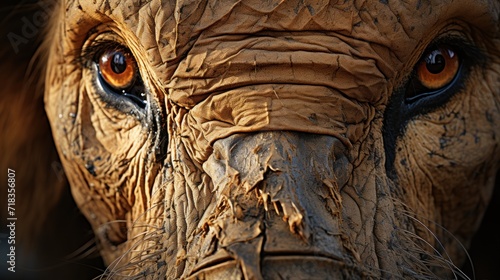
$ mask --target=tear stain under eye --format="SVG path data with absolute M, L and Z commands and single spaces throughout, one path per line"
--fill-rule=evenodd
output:
M 165 129 L 160 129 L 159 133 L 159 137 L 157 138 L 157 142 L 155 145 L 155 152 L 156 162 L 160 162 L 164 160 L 166 158 L 168 151 L 168 137 L 166 132 Z
M 95 166 L 93 162 L 92 161 L 88 161 L 85 163 L 85 167 L 88 172 L 93 176 L 95 177 L 97 175 L 95 171 Z
M 164 118 L 160 109 L 152 103 L 150 107 L 151 109 L 151 119 L 152 129 L 155 136 L 154 146 L 154 150 L 155 160 L 157 163 L 163 161 L 167 157 L 168 151 L 168 145 L 169 141 L 168 136 L 168 131 L 166 126 L 166 122 L 161 121 Z

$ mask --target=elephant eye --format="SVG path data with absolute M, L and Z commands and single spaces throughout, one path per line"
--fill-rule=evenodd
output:
M 94 85 L 99 96 L 106 102 L 124 112 L 129 112 L 134 111 L 134 107 L 142 109 L 146 107 L 148 101 L 145 87 L 135 58 L 132 53 L 127 47 L 112 41 L 100 41 L 84 50 L 82 56 L 82 60 L 90 62 L 94 78 Z
M 417 73 L 418 81 L 424 86 L 429 89 L 439 89 L 449 84 L 457 74 L 459 65 L 458 55 L 450 48 L 438 48 L 440 49 L 435 49 L 425 55 L 423 61 L 420 62 L 417 69 Z
M 439 46 L 427 50 L 417 64 L 414 71 L 414 76 L 411 80 L 405 96 L 405 104 L 411 104 L 420 100 L 438 98 L 455 90 L 460 82 L 462 74 L 461 68 L 462 68 L 460 55 L 452 48 L 447 46 Z
M 138 70 L 135 60 L 131 53 L 127 51 L 119 50 L 106 50 L 99 58 L 99 63 L 100 75 L 108 85 L 117 90 L 125 90 L 133 84 L 136 78 Z
M 104 91 L 109 94 L 114 94 L 118 97 L 122 97 L 131 101 L 141 108 L 145 108 L 147 101 L 145 90 L 136 61 L 130 50 L 122 46 L 117 46 L 110 48 L 104 48 L 99 52 L 97 53 L 96 62 L 98 69 L 98 80 Z

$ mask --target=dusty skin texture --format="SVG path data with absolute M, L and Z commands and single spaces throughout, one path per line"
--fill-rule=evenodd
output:
M 103 275 L 113 277 L 188 279 L 264 279 L 286 278 L 307 279 L 415 278 L 420 279 L 461 277 L 458 268 L 465 259 L 465 251 L 490 199 L 499 162 L 500 78 L 499 1 L 181 1 L 172 1 L 64 1 L 55 9 L 45 47 L 48 53 L 45 102 L 56 145 L 70 183 L 75 200 L 92 225 L 99 242 L 100 253 L 109 266 Z M 434 106 L 432 101 L 406 105 L 405 90 L 424 51 L 437 43 L 457 48 L 463 67 L 457 85 L 445 90 L 448 96 Z M 109 95 L 99 87 L 98 70 L 88 54 L 102 47 L 104 41 L 114 41 L 130 49 L 137 62 L 148 99 L 143 110 L 121 95 Z

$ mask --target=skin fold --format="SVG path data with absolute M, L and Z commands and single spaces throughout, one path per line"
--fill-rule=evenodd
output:
M 459 269 L 491 198 L 500 161 L 499 141 L 500 99 L 500 3 L 496 1 L 216 1 L 181 0 L 175 1 L 62 1 L 52 5 L 53 12 L 41 48 L 46 62 L 44 102 L 56 146 L 76 203 L 92 227 L 107 268 L 102 275 L 112 278 L 171 279 L 407 279 L 445 279 L 462 277 Z M 453 46 L 462 66 L 457 82 L 437 98 L 411 103 L 406 95 L 418 65 L 433 46 Z M 135 60 L 147 103 L 143 109 L 122 95 L 103 90 L 96 59 L 104 49 L 119 45 L 129 49 Z

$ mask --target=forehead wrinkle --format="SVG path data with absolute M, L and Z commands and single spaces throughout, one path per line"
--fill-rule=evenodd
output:
M 139 6 L 134 0 L 126 1 L 119 1 L 115 8 L 110 3 L 110 1 L 94 1 L 66 0 L 63 5 L 65 8 L 63 14 L 59 17 L 63 22 L 65 26 L 65 32 L 67 33 L 74 29 L 79 30 L 80 34 L 76 34 L 77 37 L 85 36 L 87 32 L 91 31 L 98 25 L 112 22 L 119 26 L 123 26 L 126 30 L 122 31 L 133 31 L 131 24 L 136 24 L 139 19 L 139 12 L 147 6 L 149 2 L 141 2 Z
M 175 21 L 173 17 L 173 9 L 176 5 L 172 3 L 163 3 L 160 1 L 155 1 L 143 6 L 137 13 L 137 17 L 127 19 L 127 26 L 131 28 L 137 38 L 144 49 L 146 58 L 150 66 L 154 68 L 155 72 L 158 77 L 158 82 L 162 84 L 168 80 L 167 68 L 169 64 L 169 58 L 176 51 L 172 48 L 173 42 L 164 39 L 165 34 L 170 34 L 175 32 Z
M 210 19 L 210 13 L 220 13 L 232 17 L 235 10 L 236 2 L 251 5 L 252 1 L 230 1 L 232 8 L 226 7 L 227 12 L 209 11 L 205 9 L 210 1 L 195 0 L 135 1 L 131 0 L 114 2 L 109 0 L 95 1 L 68 0 L 66 12 L 71 15 L 79 6 L 83 7 L 82 11 L 90 17 L 99 20 L 99 14 L 105 16 L 110 20 L 123 25 L 126 30 L 134 35 L 145 51 L 143 55 L 144 60 L 156 70 L 160 81 L 167 81 L 172 75 L 178 62 L 194 43 L 196 38 L 202 34 L 218 31 L 230 32 L 231 28 L 236 28 L 225 24 L 225 16 L 220 15 Z M 464 1 L 459 0 L 446 3 L 435 1 L 384 2 L 356 1 L 350 4 L 332 4 L 328 9 L 344 6 L 352 11 L 352 29 L 349 35 L 374 45 L 380 45 L 388 48 L 398 61 L 404 64 L 415 51 L 414 46 L 424 38 L 430 37 L 429 32 L 451 17 L 465 17 L 465 21 L 471 21 L 481 26 L 491 25 L 492 22 L 498 22 L 498 4 L 491 4 L 489 0 L 479 1 L 475 4 L 468 4 Z M 471 11 L 476 15 L 480 10 L 486 18 L 482 19 L 476 19 L 464 14 L 463 6 L 472 7 Z M 282 23 L 271 21 L 254 28 L 274 28 Z M 345 24 L 337 21 L 332 26 L 333 30 Z M 490 10 L 484 9 L 486 2 L 495 7 Z M 342 17 L 335 14 L 340 21 L 350 19 Z M 412 20 L 416 18 L 425 19 L 425 22 Z M 288 31 L 285 25 L 280 28 Z M 357 26 L 358 21 L 364 26 Z
M 91 19 L 102 22 L 106 18 L 109 20 L 119 24 L 130 23 L 128 27 L 131 31 L 134 23 L 136 25 L 139 20 L 139 13 L 150 5 L 151 1 L 141 1 L 133 0 L 117 1 L 115 2 L 107 0 L 103 1 L 93 1 L 71 0 L 67 0 L 65 3 L 65 17 L 73 19 L 72 22 L 79 22 L 82 18 L 87 19 Z
M 67 0 L 66 3 L 70 6 L 75 6 L 78 2 L 78 6 L 85 7 L 92 7 L 92 10 L 88 9 L 88 12 L 95 13 L 99 13 L 110 16 L 114 17 L 116 19 L 126 20 L 131 17 L 135 15 L 142 9 L 146 6 L 150 4 L 150 0 L 145 1 L 137 0 L 133 0 L 111 1 L 107 0 L 99 1 L 94 0 L 92 3 L 90 1 L 74 0 Z

